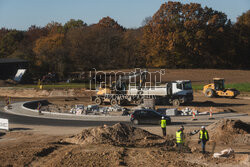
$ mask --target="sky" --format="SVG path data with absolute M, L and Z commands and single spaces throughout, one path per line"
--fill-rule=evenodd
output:
M 137 28 L 141 26 L 142 22 L 146 17 L 155 15 L 154 14 L 166 0 L 0 0 L 0 28 L 4 27 L 10 29 L 27 30 L 32 25 L 34 25 L 42 27 L 53 21 L 64 24 L 71 19 L 80 19 L 89 25 L 97 23 L 102 18 L 108 16 L 112 18 L 121 25 L 127 28 Z M 183 3 L 191 3 L 189 2 L 200 3 L 203 7 L 207 6 L 219 11 L 224 12 L 234 23 L 238 16 L 250 9 L 250 0 L 174 0 Z

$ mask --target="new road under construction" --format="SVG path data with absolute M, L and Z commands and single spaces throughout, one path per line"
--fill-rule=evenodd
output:
M 182 80 L 176 71 L 170 71 L 165 74 L 169 81 L 165 82 L 158 80 L 149 70 L 132 71 L 114 78 L 111 74 L 105 81 L 102 73 L 91 80 L 96 86 L 94 90 L 82 89 L 51 89 L 0 87 L 1 96 L 0 109 L 0 126 L 3 130 L 0 130 L 0 166 L 226 166 L 249 166 L 250 162 L 249 154 L 250 146 L 250 119 L 249 115 L 250 101 L 249 92 L 239 92 L 234 89 L 226 89 L 222 78 L 215 80 L 214 85 L 204 86 L 203 91 L 193 90 L 191 82 L 194 83 L 202 78 L 202 72 L 195 79 L 184 74 Z M 217 91 L 231 91 L 237 94 L 232 98 L 218 97 L 223 95 Z M 207 97 L 206 89 L 211 89 L 214 97 Z M 216 71 L 208 77 L 215 78 Z M 223 77 L 228 80 L 227 73 Z M 166 135 L 162 132 L 165 127 Z M 147 78 L 156 78 L 152 81 Z

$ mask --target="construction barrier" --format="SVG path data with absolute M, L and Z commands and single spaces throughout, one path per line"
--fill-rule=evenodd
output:
M 3 129 L 9 131 L 9 123 L 8 119 L 4 119 L 0 118 L 0 129 Z
M 210 112 L 208 120 L 209 119 L 210 120 L 215 119 L 213 118 L 213 114 L 212 105 L 210 108 Z
M 192 112 L 192 121 L 193 121 L 197 120 L 196 115 L 193 109 Z

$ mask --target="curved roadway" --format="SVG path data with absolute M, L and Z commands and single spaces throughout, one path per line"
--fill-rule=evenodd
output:
M 10 123 L 20 124 L 31 125 L 39 125 L 56 126 L 60 126 L 77 127 L 101 126 L 105 124 L 107 125 L 111 125 L 121 122 L 119 121 L 96 121 L 78 120 L 73 120 L 59 119 L 43 118 L 35 117 L 31 117 L 19 115 L 12 114 L 5 112 L 3 108 L 4 106 L 2 102 L 0 102 L 0 118 L 4 118 L 9 120 Z
M 105 124 L 110 126 L 115 124 L 121 122 L 128 124 L 131 123 L 127 119 L 122 121 L 110 120 L 89 120 L 85 119 L 85 120 L 65 118 L 60 119 L 44 117 L 43 118 L 24 115 L 19 115 L 13 114 L 9 112 L 5 112 L 3 108 L 4 104 L 0 101 L 0 118 L 5 118 L 9 120 L 9 123 L 11 123 L 29 125 L 39 125 L 54 126 L 75 127 L 84 127 L 97 126 L 101 126 Z M 218 114 L 214 115 L 215 120 L 207 120 L 208 116 L 204 115 L 205 116 L 199 116 L 198 121 L 191 121 L 191 116 L 187 117 L 172 117 L 172 122 L 173 122 L 170 126 L 180 125 L 181 124 L 185 124 L 185 126 L 195 126 L 208 125 L 212 123 L 216 120 L 224 118 L 235 118 L 245 116 L 248 114 L 225 113 L 222 114 Z M 158 125 L 152 125 L 155 126 L 160 126 Z

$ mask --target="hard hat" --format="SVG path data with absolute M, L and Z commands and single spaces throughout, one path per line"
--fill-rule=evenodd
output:
M 184 126 L 183 125 L 179 128 L 182 129 L 184 130 Z
M 163 115 L 162 118 L 163 119 L 165 119 Z
M 205 129 L 205 126 L 201 126 L 201 129 Z

